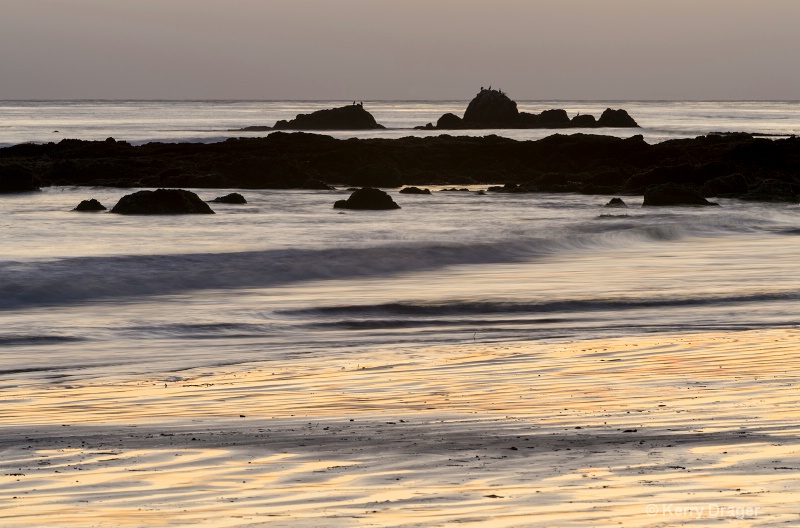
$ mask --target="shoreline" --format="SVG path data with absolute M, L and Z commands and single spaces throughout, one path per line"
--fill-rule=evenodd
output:
M 630 526 L 661 526 L 678 520 L 665 505 L 690 506 L 715 504 L 727 508 L 760 508 L 745 520 L 772 523 L 795 520 L 800 442 L 792 431 L 800 422 L 800 411 L 795 403 L 798 360 L 793 351 L 797 330 L 752 330 L 748 331 L 648 336 L 568 342 L 523 342 L 489 345 L 477 344 L 349 355 L 344 351 L 313 358 L 296 358 L 289 364 L 267 360 L 213 372 L 184 372 L 181 380 L 165 382 L 157 377 L 91 381 L 62 388 L 56 383 L 9 388 L 2 413 L 6 426 L 0 434 L 0 522 L 5 526 L 82 526 L 94 523 L 129 526 L 153 523 L 190 523 L 201 526 L 240 526 L 270 521 L 289 526 L 375 524 L 390 526 L 434 526 L 453 522 L 515 526 L 531 523 L 585 526 L 621 521 Z M 720 522 L 707 511 L 701 522 Z M 660 508 L 656 516 L 645 509 L 653 504 Z

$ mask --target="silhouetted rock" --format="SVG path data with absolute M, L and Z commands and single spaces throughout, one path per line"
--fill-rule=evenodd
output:
M 412 186 L 410 187 L 406 187 L 398 191 L 403 194 L 423 194 L 428 195 L 432 194 L 430 189 L 421 189 L 417 187 Z
M 655 185 L 647 188 L 644 194 L 644 199 L 643 206 L 682 206 L 686 205 L 703 206 L 714 206 L 719 204 L 710 202 L 704 198 L 697 192 L 694 189 L 680 185 L 669 183 L 661 185 Z
M 452 130 L 453 129 L 464 129 L 464 124 L 463 120 L 459 117 L 452 113 L 446 113 L 441 116 L 437 122 L 436 127 L 438 129 Z
M 494 127 L 516 127 L 519 114 L 516 103 L 500 90 L 482 89 L 469 104 L 465 112 L 463 120 L 466 127 L 477 127 L 481 128 Z
M 223 196 L 214 198 L 211 202 L 219 203 L 234 204 L 246 204 L 247 202 L 243 195 L 239 193 L 234 192 Z
M 334 203 L 334 208 L 338 208 L 362 210 L 384 210 L 399 209 L 400 207 L 386 192 L 374 188 L 367 187 L 354 191 L 347 200 L 339 200 Z
M 270 126 L 262 125 L 255 125 L 253 126 L 249 126 L 237 129 L 232 129 L 228 131 L 236 131 L 253 132 L 270 131 L 274 129 Z
M 359 103 L 338 108 L 321 110 L 308 114 L 299 114 L 292 121 L 280 120 L 272 127 L 276 130 L 369 130 L 386 128 L 376 122 L 373 116 Z
M 99 201 L 93 198 L 93 199 L 81 201 L 77 207 L 72 210 L 76 211 L 83 212 L 88 212 L 103 211 L 107 209 L 106 207 L 102 205 Z
M 624 128 L 635 127 L 639 127 L 635 120 L 623 109 L 613 110 L 609 108 L 602 113 L 597 126 L 604 127 Z
M 582 115 L 577 115 L 571 119 L 570 124 L 572 127 L 581 128 L 593 128 L 598 126 L 598 122 L 594 116 L 589 114 L 584 114 Z
M 311 178 L 304 183 L 300 188 L 308 190 L 335 190 L 335 187 L 330 186 L 323 181 L 319 179 L 315 178 Z
M 143 190 L 122 197 L 112 209 L 111 213 L 128 214 L 211 214 L 215 212 L 193 192 L 179 189 L 159 189 L 155 191 Z
M 603 207 L 612 208 L 627 208 L 627 204 L 620 198 L 613 198 Z
M 0 193 L 10 193 L 34 191 L 39 190 L 39 187 L 37 179 L 31 170 L 18 164 L 11 164 L 7 165 L 0 165 Z

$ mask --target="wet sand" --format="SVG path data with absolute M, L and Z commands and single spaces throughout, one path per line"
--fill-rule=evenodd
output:
M 519 342 L 505 344 L 473 342 L 457 347 L 372 351 L 368 354 L 334 349 L 314 357 L 262 362 L 215 371 L 186 371 L 179 378 L 105 379 L 70 385 L 21 383 L 3 388 L 0 414 L 0 526 L 251 526 L 269 523 L 278 526 L 438 526 L 451 524 L 485 526 L 627 526 L 720 525 L 784 525 L 800 522 L 799 353 L 794 329 L 610 339 L 565 343 Z

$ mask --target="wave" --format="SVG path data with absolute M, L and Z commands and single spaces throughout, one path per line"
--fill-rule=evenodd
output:
M 432 317 L 497 315 L 588 312 L 657 309 L 661 308 L 742 304 L 778 301 L 794 301 L 800 299 L 800 290 L 789 292 L 747 294 L 726 296 L 651 298 L 585 299 L 533 302 L 455 301 L 440 303 L 420 303 L 404 302 L 358 305 L 329 306 L 277 311 L 278 314 L 293 316 L 363 317 L 412 317 L 419 316 Z M 557 319 L 544 320 L 540 319 L 533 322 L 561 322 Z
M 522 237 L 487 243 L 409 243 L 371 247 L 308 249 L 282 249 L 244 252 L 161 255 L 131 255 L 78 257 L 47 261 L 16 262 L 12 261 L 0 262 L 0 311 L 31 306 L 71 304 L 90 301 L 179 294 L 190 291 L 245 288 L 274 287 L 298 282 L 334 279 L 371 278 L 434 270 L 457 265 L 487 265 L 528 261 L 566 251 L 580 251 L 676 240 L 696 233 L 697 229 L 685 224 L 637 225 L 635 219 L 626 219 L 614 227 L 601 220 L 581 231 L 567 231 L 551 238 Z M 714 229 L 731 229 L 729 225 Z

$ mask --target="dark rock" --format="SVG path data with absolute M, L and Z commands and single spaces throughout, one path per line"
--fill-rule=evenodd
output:
M 593 115 L 588 114 L 580 115 L 576 115 L 570 122 L 570 126 L 578 128 L 593 128 L 598 126 L 598 123 L 596 119 Z
M 440 192 L 469 192 L 471 191 L 467 188 L 458 188 L 453 187 L 449 188 L 445 188 L 440 190 Z
M 234 192 L 223 196 L 214 198 L 211 202 L 219 203 L 234 204 L 246 204 L 247 202 L 243 195 Z
M 437 122 L 436 127 L 438 129 L 464 129 L 464 124 L 463 120 L 459 117 L 452 113 L 446 113 L 441 116 Z
M 658 166 L 645 172 L 634 175 L 625 182 L 625 190 L 632 192 L 642 192 L 650 186 L 668 183 L 691 184 L 697 181 L 698 171 L 695 166 L 687 164 L 680 165 L 674 165 Z
M 386 128 L 376 122 L 373 116 L 359 103 L 338 108 L 320 110 L 309 114 L 299 114 L 292 121 L 280 120 L 274 125 L 274 130 L 370 130 Z
M 748 184 L 744 176 L 740 173 L 736 173 L 725 176 L 717 177 L 705 182 L 702 189 L 702 195 L 706 197 L 713 197 L 743 194 L 748 192 Z
M 602 113 L 597 126 L 604 127 L 624 128 L 635 127 L 639 127 L 635 120 L 623 109 L 613 110 L 609 108 Z
M 477 127 L 482 128 L 516 126 L 519 113 L 516 103 L 500 90 L 482 89 L 469 104 L 465 112 L 463 120 L 466 127 Z
M 620 198 L 612 198 L 605 206 L 605 207 L 610 208 L 627 208 L 627 204 Z
M 421 189 L 417 187 L 411 186 L 413 187 L 406 187 L 398 191 L 403 194 L 423 194 L 428 195 L 432 194 L 430 189 Z
M 384 210 L 399 209 L 400 207 L 386 192 L 374 188 L 367 187 L 354 191 L 347 200 L 339 200 L 334 203 L 334 208 L 338 208 L 362 210 Z
M 376 162 L 358 167 L 345 182 L 360 187 L 376 187 L 393 188 L 403 186 L 404 182 L 402 175 L 397 167 L 388 161 L 376 161 Z
M 0 165 L 0 193 L 10 193 L 36 191 L 40 189 L 38 181 L 33 172 L 29 169 L 18 164 L 11 164 L 7 165 Z
M 214 213 L 207 204 L 200 199 L 194 192 L 178 189 L 159 189 L 155 191 L 143 190 L 122 197 L 112 209 L 111 213 L 128 214 L 210 214 Z
M 681 206 L 685 205 L 708 206 L 718 205 L 703 198 L 698 192 L 691 188 L 676 184 L 669 183 L 661 185 L 655 185 L 647 188 L 644 194 L 644 199 L 643 206 Z
M 544 110 L 538 117 L 538 127 L 545 128 L 565 128 L 571 125 L 569 117 L 565 110 L 561 109 Z
M 761 182 L 749 190 L 747 193 L 740 197 L 742 200 L 767 202 L 786 203 L 798 203 L 798 196 L 791 184 L 779 180 L 769 179 Z
M 237 129 L 232 129 L 228 131 L 256 132 L 267 131 L 273 130 L 271 126 L 259 125 L 255 125 L 253 126 L 249 126 Z
M 72 210 L 82 212 L 87 212 L 102 211 L 108 209 L 99 202 L 99 201 L 93 198 L 93 199 L 81 201 L 77 207 Z
M 311 178 L 304 183 L 301 187 L 301 189 L 314 190 L 335 190 L 335 188 L 327 184 L 323 181 L 315 178 Z
M 517 183 L 513 182 L 509 182 L 502 186 L 491 186 L 486 190 L 490 192 L 509 193 L 517 193 L 526 192 L 524 188 Z

